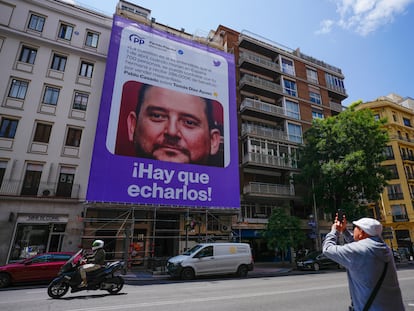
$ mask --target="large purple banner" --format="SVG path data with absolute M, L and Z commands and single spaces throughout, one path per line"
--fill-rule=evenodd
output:
M 234 56 L 212 48 L 114 15 L 114 20 L 109 50 L 87 195 L 87 201 L 120 202 L 177 206 L 239 208 L 240 202 L 238 160 L 238 146 Z

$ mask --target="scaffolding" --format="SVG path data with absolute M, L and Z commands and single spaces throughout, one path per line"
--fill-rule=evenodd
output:
M 241 238 L 237 232 L 232 231 L 231 226 L 233 222 L 238 216 L 238 210 L 179 207 L 144 205 L 131 205 L 95 203 L 85 204 L 83 215 L 84 231 L 82 238 L 82 247 L 89 248 L 93 240 L 102 239 L 105 243 L 105 248 L 107 252 L 107 260 L 124 260 L 130 269 L 141 268 L 154 270 L 163 269 L 168 258 L 174 256 L 199 243 L 217 241 L 236 241 Z

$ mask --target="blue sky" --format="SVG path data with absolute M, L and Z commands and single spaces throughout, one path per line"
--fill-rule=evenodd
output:
M 414 0 L 256 0 L 252 1 L 242 0 L 213 0 L 205 1 L 183 0 L 127 0 L 130 2 L 151 10 L 151 16 L 161 23 L 178 29 L 183 28 L 189 33 L 207 33 L 211 29 L 215 30 L 220 24 L 240 32 L 246 30 L 292 49 L 300 48 L 301 52 L 342 69 L 345 79 L 345 86 L 349 97 L 343 102 L 346 106 L 357 100 L 370 101 L 390 93 L 395 93 L 405 97 L 414 97 L 414 41 L 412 35 L 414 28 Z M 118 0 L 80 0 L 75 3 L 109 15 L 113 15 Z

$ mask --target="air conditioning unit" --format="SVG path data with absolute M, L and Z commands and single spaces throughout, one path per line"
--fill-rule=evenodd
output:
M 231 230 L 231 226 L 227 225 L 223 225 L 225 224 L 221 225 L 220 230 L 223 232 L 230 232 Z

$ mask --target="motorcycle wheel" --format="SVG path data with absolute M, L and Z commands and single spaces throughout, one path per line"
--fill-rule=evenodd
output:
M 118 276 L 114 279 L 113 285 L 114 283 L 115 287 L 113 287 L 107 290 L 110 294 L 115 294 L 121 291 L 124 285 L 124 279 L 122 277 Z
M 65 282 L 62 282 L 61 278 L 56 280 L 52 281 L 48 287 L 48 294 L 50 297 L 55 299 L 60 298 L 66 294 L 68 292 L 69 288 L 69 284 Z

